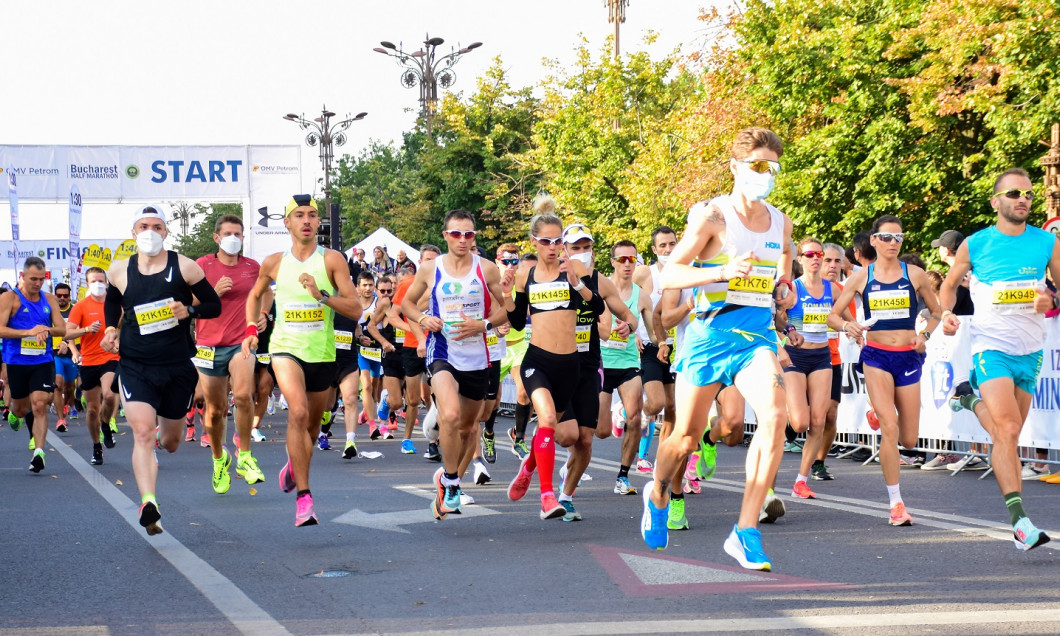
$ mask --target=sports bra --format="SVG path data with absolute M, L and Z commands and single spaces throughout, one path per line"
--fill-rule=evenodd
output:
M 529 314 L 532 316 L 539 313 L 561 310 L 575 310 L 575 304 L 573 300 L 574 292 L 565 274 L 561 273 L 555 280 L 547 282 L 534 282 L 536 265 L 529 270 L 525 291 L 529 307 Z

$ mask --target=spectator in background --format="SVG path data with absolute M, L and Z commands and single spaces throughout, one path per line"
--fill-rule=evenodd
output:
M 417 268 L 416 264 L 412 260 L 408 258 L 406 252 L 402 249 L 397 252 L 396 265 L 396 269 L 399 270 L 405 267 L 411 267 L 414 273 Z
M 868 232 L 862 232 L 855 235 L 851 246 L 846 255 L 853 265 L 852 271 L 856 271 L 862 267 L 866 267 L 875 261 L 877 257 L 876 251 L 874 247 L 871 243 L 871 234 Z
M 348 269 L 350 274 L 350 278 L 355 281 L 361 272 L 365 271 L 363 257 L 364 259 L 364 252 L 360 249 L 354 249 L 351 256 L 347 260 Z
M 959 231 L 953 230 L 945 230 L 938 239 L 932 241 L 931 246 L 938 249 L 939 257 L 948 268 L 954 264 L 958 248 L 964 240 L 964 236 Z M 973 315 L 974 308 L 969 289 L 969 280 L 970 274 L 967 274 L 960 282 L 956 290 L 956 302 L 953 309 L 954 315 Z
M 392 274 L 396 272 L 395 261 L 387 255 L 385 246 L 376 246 L 373 250 L 373 260 L 368 263 L 368 271 L 372 272 L 377 278 L 385 274 Z

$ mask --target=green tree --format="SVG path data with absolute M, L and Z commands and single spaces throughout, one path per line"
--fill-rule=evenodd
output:
M 194 260 L 202 256 L 217 252 L 217 243 L 213 239 L 214 229 L 217 221 L 222 215 L 230 214 L 242 218 L 242 203 L 214 203 L 212 204 L 194 204 L 201 207 L 201 217 L 189 232 L 181 235 L 177 241 L 175 248 L 177 252 Z

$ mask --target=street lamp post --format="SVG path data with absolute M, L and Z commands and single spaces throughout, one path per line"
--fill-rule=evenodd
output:
M 407 88 L 412 88 L 418 85 L 420 89 L 421 114 L 425 120 L 428 136 L 432 136 L 432 118 L 438 97 L 438 87 L 447 88 L 455 83 L 456 75 L 453 68 L 461 56 L 481 46 L 482 42 L 474 42 L 465 47 L 454 49 L 448 54 L 437 56 L 437 47 L 443 44 L 444 40 L 439 37 L 430 38 L 429 33 L 423 43 L 423 48 L 413 52 L 404 51 L 400 42 L 397 46 L 387 41 L 380 42 L 381 46 L 372 49 L 377 52 L 394 58 L 398 64 L 406 69 L 401 75 L 400 82 Z
M 619 45 L 620 25 L 626 21 L 625 12 L 630 0 L 605 0 L 605 4 L 609 7 L 609 23 L 614 23 L 614 55 L 616 60 L 619 59 Z
M 283 119 L 295 122 L 304 130 L 310 130 L 304 140 L 310 148 L 319 145 L 319 155 L 324 175 L 325 208 L 330 220 L 330 241 L 332 249 L 341 250 L 341 239 L 339 214 L 332 214 L 330 175 L 334 146 L 343 146 L 346 141 L 345 131 L 352 123 L 363 119 L 368 113 L 362 112 L 354 116 L 348 116 L 343 120 L 332 125 L 331 118 L 336 115 L 324 106 L 320 117 L 308 121 L 304 115 L 286 114 Z

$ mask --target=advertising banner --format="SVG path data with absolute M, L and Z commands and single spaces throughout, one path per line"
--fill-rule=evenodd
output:
M 5 266 L 17 271 L 19 262 L 17 245 L 19 240 L 18 195 L 17 178 L 15 172 L 10 166 L 6 170 L 10 216 L 12 241 L 10 261 L 5 258 L 4 263 Z
M 282 146 L 253 146 L 248 149 L 250 165 L 250 204 L 244 212 L 245 235 L 250 238 L 250 244 L 245 253 L 248 257 L 260 261 L 269 254 L 286 249 L 290 244 L 290 239 L 283 222 L 285 205 L 292 195 L 300 193 L 300 156 L 298 147 Z
M 80 260 L 79 253 L 80 235 L 82 220 L 81 194 L 76 183 L 71 186 L 69 209 L 69 226 L 70 284 L 76 298 L 80 287 L 81 277 Z
M 300 152 L 298 146 L 0 146 L 0 167 L 18 176 L 22 201 L 64 201 L 72 185 L 77 184 L 85 201 L 118 201 L 131 200 L 158 201 L 181 199 L 241 200 L 250 195 L 252 181 L 259 178 L 266 182 L 261 188 L 285 187 L 289 196 L 300 188 Z
M 954 336 L 946 337 L 938 328 L 928 343 L 921 382 L 921 407 L 919 429 L 919 438 L 968 442 L 990 443 L 990 437 L 972 413 L 963 410 L 955 414 L 948 405 L 948 398 L 957 384 L 968 380 L 972 364 L 968 326 L 969 317 L 962 317 L 965 321 Z M 1055 424 L 1060 413 L 1060 320 L 1046 319 L 1046 340 L 1044 344 L 1043 362 L 1029 414 L 1020 437 L 1020 446 L 1060 449 L 1060 439 Z M 865 414 L 870 407 L 863 377 L 854 367 L 860 357 L 860 347 L 841 334 L 840 343 L 843 375 L 842 398 L 839 407 L 837 428 L 840 433 L 879 434 L 870 429 Z

